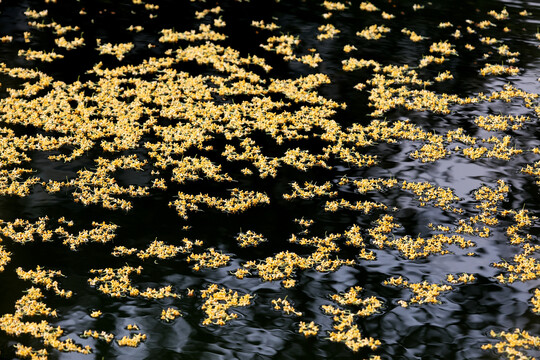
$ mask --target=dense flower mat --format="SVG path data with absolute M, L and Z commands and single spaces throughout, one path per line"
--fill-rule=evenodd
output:
M 107 358 L 200 359 L 403 358 L 489 358 L 530 359 L 539 348 L 540 273 L 538 233 L 540 158 L 538 83 L 540 34 L 533 28 L 540 10 L 497 1 L 450 4 L 400 1 L 348 2 L 314 1 L 83 1 L 48 0 L 0 3 L 0 92 L 0 289 L 0 358 Z

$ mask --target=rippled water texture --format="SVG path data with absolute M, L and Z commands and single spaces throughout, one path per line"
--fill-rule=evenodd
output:
M 346 2 L 281 0 L 221 1 L 3 1 L 0 5 L 0 347 L 1 359 L 488 359 L 538 356 L 540 299 L 539 228 L 540 140 L 538 91 L 540 72 L 540 3 L 523 1 L 400 1 Z

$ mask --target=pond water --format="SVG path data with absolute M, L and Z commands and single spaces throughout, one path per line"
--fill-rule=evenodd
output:
M 540 73 L 540 3 L 532 1 L 385 1 L 359 2 L 253 0 L 249 1 L 3 1 L 0 5 L 0 312 L 0 359 L 467 359 L 528 358 L 540 355 L 539 225 L 540 143 L 538 90 Z

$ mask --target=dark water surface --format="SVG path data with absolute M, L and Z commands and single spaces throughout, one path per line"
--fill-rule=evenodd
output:
M 361 92 L 353 87 L 376 76 L 372 68 L 344 71 L 342 61 L 351 58 L 373 60 L 382 65 L 409 65 L 421 79 L 433 81 L 433 85 L 402 85 L 408 88 L 471 97 L 502 90 L 506 83 L 533 95 L 538 92 L 540 72 L 540 38 L 536 37 L 540 23 L 540 3 L 531 1 L 373 1 L 379 11 L 362 11 L 358 1 L 344 3 L 346 10 L 327 10 L 322 1 L 156 1 L 157 9 L 130 1 L 3 1 L 0 5 L 0 36 L 13 35 L 12 42 L 0 43 L 0 61 L 8 68 L 37 69 L 59 82 L 26 97 L 11 96 L 8 89 L 21 89 L 25 80 L 0 74 L 1 126 L 13 130 L 16 136 L 79 136 L 93 140 L 95 144 L 71 161 L 49 159 L 50 155 L 69 154 L 77 145 L 47 151 L 15 145 L 30 160 L 2 165 L 1 170 L 30 169 L 39 180 L 24 197 L 7 193 L 0 198 L 0 226 L 19 218 L 33 222 L 47 215 L 47 229 L 54 230 L 60 217 L 75 221 L 71 233 L 92 228 L 92 221 L 118 224 L 114 239 L 106 243 L 88 242 L 72 251 L 56 233 L 48 243 L 38 238 L 23 245 L 3 230 L 0 244 L 11 258 L 0 275 L 0 357 L 4 359 L 17 359 L 15 343 L 47 350 L 51 359 L 361 359 L 379 355 L 382 359 L 493 359 L 508 356 L 481 346 L 501 341 L 489 334 L 525 330 L 531 337 L 540 336 L 540 325 L 532 301 L 540 274 L 537 248 L 527 255 L 529 280 L 503 283 L 495 277 L 513 272 L 492 266 L 523 252 L 524 246 L 538 246 L 539 227 L 535 220 L 519 229 L 520 236 L 531 235 L 524 243 L 511 245 L 507 229 L 516 223 L 511 213 L 526 209 L 530 217 L 540 216 L 540 199 L 536 177 L 520 170 L 540 159 L 532 149 L 540 146 L 539 105 L 534 97 L 528 108 L 521 98 L 451 105 L 447 113 L 397 106 L 377 117 L 370 116 L 370 85 Z M 326 74 L 331 82 L 314 88 L 315 94 L 345 105 L 329 117 L 345 135 L 353 126 L 367 126 L 375 119 L 392 123 L 406 120 L 427 132 L 443 135 L 458 128 L 477 140 L 476 146 L 492 147 L 479 139 L 511 137 L 509 148 L 524 150 L 506 160 L 487 156 L 472 160 L 454 147 L 471 147 L 457 140 L 445 144 L 448 155 L 426 163 L 410 155 L 433 141 L 396 138 L 391 141 L 372 137 L 369 147 L 344 141 L 345 147 L 378 158 L 374 166 L 357 166 L 332 153 L 325 161 L 332 169 L 312 165 L 306 172 L 282 162 L 275 176 L 259 176 L 256 160 L 228 161 L 222 153 L 229 144 L 239 149 L 242 139 L 250 137 L 268 159 L 283 157 L 287 149 L 301 148 L 315 155 L 340 142 L 321 139 L 322 129 L 304 117 L 312 126 L 298 132 L 306 137 L 278 144 L 267 132 L 247 127 L 246 135 L 231 139 L 222 134 L 212 134 L 200 149 L 179 138 L 168 143 L 188 146 L 186 153 L 173 155 L 174 159 L 207 157 L 235 181 L 215 181 L 200 172 L 198 181 L 172 182 L 174 165 L 161 169 L 145 144 L 163 141 L 158 128 L 196 122 L 185 115 L 167 116 L 168 105 L 158 103 L 151 90 L 149 102 L 128 92 L 139 85 L 121 83 L 110 98 L 112 114 L 95 110 L 90 121 L 103 118 L 119 124 L 122 120 L 118 112 L 141 100 L 144 108 L 153 109 L 156 122 L 133 145 L 116 152 L 104 151 L 100 142 L 127 137 L 133 128 L 96 138 L 78 128 L 62 133 L 24 122 L 30 115 L 62 121 L 37 109 L 54 87 L 63 88 L 79 80 L 86 87 L 80 92 L 90 97 L 98 93 L 106 76 L 87 72 L 101 61 L 102 69 L 141 64 L 145 59 L 175 57 L 175 50 L 205 44 L 206 40 L 159 42 L 162 29 L 199 32 L 199 24 L 214 24 L 214 19 L 222 19 L 226 25 L 211 27 L 228 38 L 213 43 L 265 59 L 272 68 L 268 73 L 255 65 L 237 65 L 261 76 L 263 89 L 274 79 L 288 80 L 319 73 Z M 80 170 L 96 171 L 99 156 L 110 160 L 130 154 L 147 163 L 140 170 L 120 169 L 112 172 L 119 186 L 152 186 L 153 179 L 164 178 L 168 189 L 149 188 L 147 197 L 112 196 L 132 201 L 131 211 L 106 209 L 101 201 L 85 206 L 74 197 L 75 187 L 66 185 L 58 192 L 47 191 L 45 182 L 76 179 Z M 297 267 L 290 277 L 297 285 L 287 288 L 281 280 L 263 281 L 255 270 L 241 280 L 231 274 L 249 261 L 260 262 L 287 250 L 307 259 L 317 247 L 290 243 L 291 234 L 307 238 L 342 234 L 328 260 L 348 259 L 354 262 L 329 271 Z M 16 303 L 31 286 L 40 287 L 45 297 L 39 300 L 57 312 L 57 316 L 23 316 L 23 322 L 46 321 L 63 329 L 62 342 L 69 338 L 79 345 L 92 347 L 92 354 L 59 351 L 33 333 L 15 334 L 8 329 L 5 315 L 14 313 Z M 361 286 L 360 298 L 376 297 L 383 306 L 370 316 L 355 316 L 345 331 L 355 325 L 364 337 L 381 341 L 375 350 L 363 346 L 356 352 L 343 343 L 329 341 L 337 323 L 322 308 L 327 305 L 355 313 L 362 305 L 339 305 L 331 296 Z M 470 248 L 447 245 L 448 254 L 437 253 L 412 259 L 387 243 L 379 248 L 369 229 L 386 213 L 400 226 L 387 234 L 390 239 L 428 238 L 436 234 L 458 235 L 476 244 Z M 141 290 L 171 285 L 180 298 L 149 299 L 139 296 L 111 297 L 88 283 L 92 270 L 128 266 L 144 268 L 139 275 L 131 274 L 131 286 Z M 226 213 L 202 204 L 184 220 L 170 204 L 180 193 L 228 198 L 232 188 L 266 193 L 270 201 L 237 213 Z M 226 310 L 239 316 L 223 325 L 204 325 L 203 293 L 211 284 L 253 296 L 248 306 Z M 204 242 L 192 252 L 199 255 L 212 248 L 231 257 L 224 265 L 196 270 L 187 253 L 165 259 L 136 257 L 155 240 L 180 247 L 183 238 Z M 452 232 L 458 222 L 482 213 L 475 195 L 482 186 L 494 190 L 501 179 L 509 188 L 493 206 L 494 224 L 477 223 L 490 229 L 489 237 Z M 434 205 L 438 194 L 424 206 L 412 192 L 402 189 L 403 182 L 424 182 L 451 190 L 459 198 L 450 205 L 463 210 L 460 214 Z M 401 306 L 415 295 L 408 288 L 384 285 L 389 278 L 400 276 L 409 281 L 453 286 L 436 297 L 438 302 Z M 261 48 L 270 36 L 293 35 L 301 41 L 293 50 L 299 56 L 317 52 L 323 60 L 316 68 Z M 183 93 L 169 94 L 179 107 L 208 103 L 218 105 L 256 103 L 257 94 L 214 95 L 209 99 L 198 99 L 185 88 Z M 73 296 L 67 299 L 38 284 L 19 278 L 15 269 L 36 270 L 36 266 L 63 272 L 58 279 L 60 288 L 73 291 Z M 521 128 L 489 131 L 475 124 L 475 117 L 492 115 L 530 116 Z M 328 181 L 337 195 L 287 200 L 282 195 L 292 193 L 291 183 L 321 185 Z M 170 67 L 193 76 L 229 77 L 229 73 L 195 61 L 179 61 Z M 388 209 L 325 211 L 325 202 L 338 199 L 384 203 Z M 444 63 L 417 68 L 424 55 L 442 56 L 429 51 L 432 44 L 446 41 L 453 44 L 459 55 L 447 55 Z M 351 181 L 370 178 L 397 179 L 397 186 L 360 194 Z M 343 233 L 358 224 L 367 251 L 373 251 L 376 260 L 361 259 L 359 247 L 347 245 Z M 112 55 L 98 53 L 96 39 L 103 44 L 131 43 L 135 46 L 121 61 Z M 19 49 L 54 51 L 65 56 L 50 63 L 18 56 Z M 240 247 L 235 237 L 247 229 L 263 235 L 268 240 L 255 247 Z M 380 40 L 368 40 L 356 34 L 374 23 L 391 28 Z M 270 98 L 291 103 L 284 109 L 272 112 L 296 111 L 318 105 L 288 98 L 277 91 Z M 519 67 L 519 74 L 479 75 L 486 64 Z M 36 101 L 26 105 L 17 122 L 6 112 L 11 98 Z M 80 27 L 63 35 L 27 24 L 31 21 Z M 85 45 L 69 51 L 54 44 L 59 37 L 83 37 Z M 273 309 L 272 299 L 288 299 L 301 316 Z M 119 346 L 118 339 L 137 333 L 147 336 L 137 347 Z M 341 32 L 331 39 L 319 40 L 319 26 L 332 23 Z M 146 74 L 125 76 L 159 84 L 165 68 Z M 108 101 L 70 99 L 72 109 L 106 105 Z M 318 335 L 308 337 L 298 332 L 300 321 L 317 323 Z M 86 330 L 115 334 L 113 342 L 79 336 Z M 474 274 L 474 282 L 451 285 L 446 275 Z M 160 320 L 162 309 L 175 308 L 183 315 L 171 321 Z M 274 31 L 256 28 L 250 23 L 261 20 L 281 26 Z M 515 64 L 497 50 L 503 45 L 518 53 Z M 130 256 L 112 256 L 116 246 L 138 249 Z M 415 43 L 401 31 L 404 27 L 427 38 Z M 221 11 L 197 19 L 194 12 L 221 6 Z M 24 14 L 30 9 L 49 12 L 35 21 Z M 308 233 L 293 219 L 314 219 Z M 507 9 L 510 18 L 499 20 L 487 13 Z M 448 69 L 454 78 L 438 83 L 434 78 Z M 516 347 L 530 356 L 539 356 L 538 347 Z M 210 121 L 226 126 L 229 115 L 223 114 Z M 3 154 L 9 153 L 13 139 L 6 136 Z M 450 227 L 447 232 L 428 227 L 429 223 Z M 495 25 L 483 29 L 477 24 L 488 19 Z M 481 37 L 497 38 L 494 44 L 481 43 Z M 381 11 L 395 15 L 394 19 L 383 19 Z M 344 45 L 354 45 L 357 49 L 344 53 Z M 137 119 L 140 125 L 149 119 L 149 113 Z M 131 25 L 145 28 L 139 32 L 127 30 Z M 139 331 L 127 330 L 127 324 L 137 324 Z M 14 181 L 2 174 L 2 185 Z M 351 180 L 350 184 L 339 184 L 343 176 Z M 103 314 L 95 318 L 89 315 L 98 309 Z M 452 27 L 439 27 L 441 22 L 451 22 Z M 25 42 L 23 32 L 30 32 L 29 42 Z M 241 173 L 247 166 L 253 175 Z

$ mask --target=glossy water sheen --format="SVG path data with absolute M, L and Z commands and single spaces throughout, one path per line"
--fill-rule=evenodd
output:
M 482 350 L 480 345 L 495 342 L 488 332 L 521 329 L 540 336 L 539 315 L 532 312 L 531 298 L 539 280 L 501 284 L 495 278 L 501 271 L 490 265 L 519 252 L 521 247 L 510 245 L 505 232 L 509 222 L 504 220 L 491 228 L 491 237 L 465 236 L 478 244 L 466 251 L 450 245 L 452 253 L 408 261 L 392 248 L 376 249 L 366 231 L 382 212 L 363 213 L 351 211 L 324 212 L 325 199 L 285 201 L 282 197 L 292 181 L 332 182 L 341 199 L 379 201 L 397 209 L 391 213 L 402 227 L 394 231 L 394 236 L 429 236 L 428 223 L 449 225 L 478 212 L 472 193 L 482 185 L 494 186 L 502 178 L 511 188 L 499 210 L 525 208 L 540 217 L 540 198 L 534 177 L 519 172 L 521 168 L 538 160 L 538 156 L 526 151 L 508 161 L 482 158 L 474 161 L 456 153 L 435 162 L 422 163 L 409 155 L 423 144 L 406 140 L 393 144 L 377 143 L 360 151 L 378 156 L 379 164 L 361 169 L 332 159 L 332 171 L 315 167 L 306 173 L 284 165 L 275 177 L 242 176 L 238 163 L 228 163 L 220 156 L 224 139 L 215 139 L 215 151 L 204 153 L 236 179 L 236 183 L 216 183 L 206 180 L 179 185 L 171 182 L 167 191 L 152 190 L 150 196 L 134 199 L 131 212 L 106 210 L 100 206 L 75 204 L 68 190 L 51 195 L 38 183 L 27 197 L 3 196 L 0 200 L 0 218 L 6 220 L 68 217 L 81 228 L 88 228 L 92 221 L 108 221 L 120 226 L 113 244 L 86 244 L 74 253 L 58 241 L 20 245 L 5 237 L 2 242 L 13 258 L 0 275 L 0 315 L 13 312 L 15 302 L 31 284 L 16 277 L 15 268 L 34 269 L 38 266 L 62 271 L 61 286 L 76 294 L 67 300 L 45 291 L 47 304 L 58 311 L 58 318 L 47 319 L 77 343 L 94 348 L 90 356 L 49 350 L 51 359 L 357 359 L 379 354 L 384 359 L 498 359 L 494 350 Z M 427 80 L 448 69 L 455 79 L 434 85 L 431 89 L 464 97 L 499 90 L 508 82 L 525 91 L 537 93 L 540 73 L 539 40 L 534 36 L 539 25 L 540 3 L 523 1 L 434 1 L 414 12 L 413 1 L 373 1 L 375 5 L 397 17 L 384 22 L 379 14 L 360 11 L 357 2 L 326 20 L 321 16 L 325 11 L 319 1 L 284 1 L 219 2 L 161 1 L 159 11 L 149 11 L 128 1 L 3 1 L 0 5 L 0 35 L 13 35 L 13 42 L 0 45 L 0 61 L 12 67 L 36 68 L 66 83 L 96 79 L 85 72 L 101 60 L 106 68 L 138 63 L 151 56 L 161 56 L 166 49 L 189 44 L 159 44 L 160 29 L 190 30 L 199 28 L 193 12 L 220 4 L 226 27 L 218 29 L 229 37 L 222 43 L 239 51 L 244 56 L 258 54 L 274 67 L 265 77 L 288 79 L 319 72 L 329 75 L 332 83 L 319 88 L 320 95 L 348 105 L 332 117 L 343 127 L 370 122 L 367 92 L 356 91 L 353 86 L 368 79 L 368 70 L 343 71 L 341 61 L 350 57 L 374 59 L 382 64 L 416 65 L 431 43 L 447 39 L 461 49 L 467 40 L 450 37 L 451 30 L 436 27 L 442 21 L 465 25 L 465 19 L 494 21 L 498 26 L 483 32 L 509 45 L 511 51 L 519 51 L 520 75 L 480 77 L 478 70 L 484 65 L 483 52 L 494 51 L 491 63 L 501 63 L 495 47 L 485 46 L 471 52 L 462 51 L 443 65 L 431 65 L 417 71 Z M 279 281 L 263 282 L 257 276 L 238 279 L 230 274 L 248 260 L 263 259 L 285 249 L 308 255 L 308 249 L 286 242 L 291 234 L 300 232 L 294 218 L 314 219 L 310 234 L 320 236 L 343 231 L 358 223 L 368 248 L 377 254 L 375 262 L 357 259 L 358 250 L 344 245 L 338 257 L 356 259 L 355 266 L 342 266 L 336 272 L 297 271 L 297 286 L 286 290 Z M 479 137 L 511 135 L 516 148 L 529 149 L 540 145 L 536 114 L 516 99 L 509 103 L 494 102 L 452 107 L 449 115 L 397 109 L 382 116 L 390 122 L 406 119 L 428 131 L 440 133 L 462 126 L 468 135 Z M 353 352 L 343 344 L 329 342 L 327 332 L 332 330 L 332 317 L 323 313 L 321 306 L 333 303 L 330 296 L 354 286 L 363 287 L 362 297 L 375 296 L 385 304 L 380 312 L 356 321 L 363 334 L 382 341 L 379 349 Z M 116 258 L 109 254 L 116 245 L 145 249 L 154 238 L 175 245 L 183 238 L 197 239 L 232 256 L 226 267 L 194 271 L 182 255 L 170 260 L 139 260 L 136 256 Z M 465 210 L 464 216 L 429 206 L 421 207 L 411 194 L 397 189 L 358 195 L 352 186 L 338 186 L 343 175 L 352 179 L 382 177 L 410 181 L 424 181 L 452 189 L 460 199 L 455 205 Z M 205 208 L 183 220 L 168 204 L 180 191 L 224 195 L 232 187 L 265 192 L 271 199 L 270 205 L 256 207 L 234 216 Z M 25 9 L 50 9 L 45 21 L 55 20 L 63 25 L 79 25 L 87 46 L 65 53 L 65 58 L 49 63 L 27 61 L 17 55 L 18 48 L 53 49 L 51 32 L 28 28 Z M 138 297 L 111 298 L 88 285 L 89 270 L 127 265 L 144 267 L 142 275 L 133 277 L 133 285 L 141 289 L 171 285 L 183 298 L 148 300 Z M 240 317 L 222 326 L 203 326 L 200 292 L 212 283 L 255 296 L 250 306 L 234 309 Z M 411 291 L 382 284 L 393 275 L 411 280 L 445 283 L 446 274 L 473 273 L 477 280 L 440 295 L 441 303 L 401 307 L 397 300 L 409 299 Z M 81 168 L 91 168 L 102 153 L 98 146 L 80 158 L 68 163 L 49 161 L 49 153 L 32 152 L 29 165 L 42 180 L 73 178 Z M 301 54 L 314 47 L 324 60 L 317 68 L 288 61 L 259 47 L 269 36 L 283 33 L 299 36 Z M 474 125 L 474 116 L 498 114 L 529 115 L 532 119 L 520 130 L 490 133 Z M 135 349 L 77 336 L 89 328 L 115 334 L 117 339 L 130 333 L 124 327 L 135 322 L 148 339 Z M 111 43 L 133 42 L 135 47 L 122 62 L 95 51 L 95 38 Z M 15 359 L 14 343 L 42 348 L 40 341 L 26 336 L 12 337 L 0 331 L 0 358 Z M 116 177 L 121 184 L 150 186 L 152 165 L 145 166 L 144 171 L 119 171 Z M 233 239 L 240 231 L 249 229 L 262 234 L 269 240 L 255 248 L 240 248 Z M 392 31 L 378 41 L 361 40 L 355 33 L 374 23 L 390 25 Z M 302 317 L 289 316 L 272 309 L 271 299 L 290 299 Z M 332 23 L 342 32 L 333 39 L 317 41 L 318 25 Z M 322 328 L 317 336 L 307 338 L 298 333 L 298 321 L 313 321 Z M 175 67 L 193 75 L 219 73 L 189 61 Z M 254 136 L 267 155 L 283 152 L 263 133 Z M 274 21 L 282 28 L 273 33 L 250 26 L 252 20 Z M 184 315 L 169 323 L 160 320 L 161 309 L 177 307 Z M 149 159 L 143 143 L 156 137 L 151 132 L 143 137 L 138 148 L 125 152 Z M 415 44 L 399 31 L 405 27 L 430 38 Z M 497 22 L 486 12 L 506 8 L 511 19 Z M 311 139 L 291 146 L 320 150 L 320 141 Z M 18 83 L 2 74 L 2 92 Z M 11 125 L 20 134 L 37 132 L 36 128 Z M 538 223 L 526 230 L 537 244 Z M 342 50 L 345 44 L 353 44 L 359 49 L 348 54 Z M 125 31 L 131 25 L 145 26 L 142 32 Z M 30 44 L 23 42 L 23 31 L 32 31 Z M 98 308 L 104 314 L 95 320 L 88 315 Z M 196 290 L 194 298 L 185 295 L 188 288 Z M 525 8 L 531 16 L 518 15 Z M 474 250 L 476 257 L 464 255 Z M 502 32 L 505 25 L 513 31 Z M 78 15 L 83 7 L 87 15 Z

